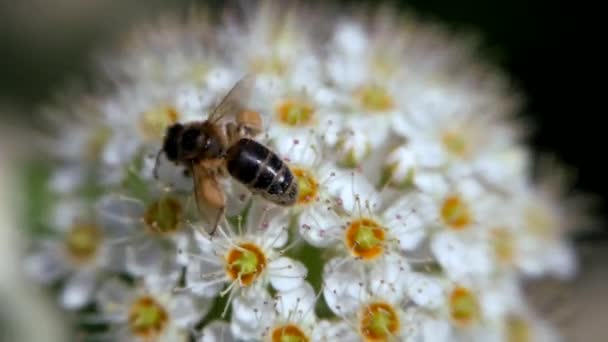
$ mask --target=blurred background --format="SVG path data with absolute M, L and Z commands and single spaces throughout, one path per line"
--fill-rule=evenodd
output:
M 458 1 L 412 0 L 394 2 L 402 9 L 412 10 L 422 17 L 446 23 L 456 31 L 480 33 L 483 40 L 483 54 L 506 70 L 526 95 L 527 101 L 524 115 L 534 123 L 531 143 L 541 150 L 554 153 L 577 171 L 576 188 L 603 197 L 608 193 L 608 164 L 604 163 L 605 129 L 601 123 L 600 90 L 594 83 L 601 80 L 599 67 L 601 58 L 598 51 L 602 41 L 592 38 L 599 21 L 592 20 L 593 9 L 583 4 L 574 6 L 564 2 L 515 0 L 503 1 L 464 0 Z M 9 284 L 16 276 L 11 267 L 16 256 L 2 242 L 8 240 L 16 221 L 5 219 L 4 212 L 11 212 L 7 204 L 14 204 L 14 198 L 5 196 L 15 181 L 11 179 L 9 156 L 18 157 L 24 142 L 19 139 L 18 129 L 42 124 L 36 117 L 35 108 L 51 98 L 54 93 L 70 80 L 77 79 L 89 84 L 94 75 L 91 65 L 92 54 L 117 39 L 140 21 L 156 17 L 168 8 L 185 11 L 200 2 L 220 6 L 221 1 L 97 0 L 32 0 L 14 1 L 0 0 L 0 149 L 0 196 L 0 254 L 4 263 L 0 283 L 0 340 L 12 340 L 9 327 L 19 321 L 8 306 L 6 289 L 14 289 Z M 607 323 L 608 298 L 604 285 L 608 279 L 608 236 L 604 227 L 582 227 L 581 231 L 573 236 L 583 257 L 584 268 L 580 277 L 571 284 L 562 285 L 541 298 L 535 296 L 540 307 L 548 310 L 568 333 L 568 340 L 587 341 L 604 341 L 603 336 L 597 334 Z M 606 203 L 599 200 L 598 215 L 606 210 Z M 29 181 L 36 175 L 28 175 L 16 181 Z

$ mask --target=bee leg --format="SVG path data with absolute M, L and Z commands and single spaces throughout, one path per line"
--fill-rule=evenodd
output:
M 160 157 L 163 150 L 161 148 L 157 153 L 155 158 L 155 162 L 153 170 L 153 175 L 156 180 L 160 179 L 159 178 L 158 172 L 158 168 L 160 160 Z
M 200 195 L 204 201 L 214 208 L 218 209 L 218 213 L 213 226 L 212 230 L 210 231 L 210 235 L 213 235 L 225 210 L 225 196 L 220 184 L 215 177 L 209 177 L 203 179 L 200 189 Z M 198 206 L 198 200 L 197 203 Z
M 219 223 L 221 219 L 225 212 L 225 207 L 222 207 L 218 209 L 218 212 L 212 229 L 209 234 L 212 236 L 213 236 L 219 225 Z
M 246 110 L 239 113 L 236 118 L 237 127 L 241 135 L 253 137 L 257 135 L 262 132 L 263 128 L 262 118 L 260 114 L 255 111 Z

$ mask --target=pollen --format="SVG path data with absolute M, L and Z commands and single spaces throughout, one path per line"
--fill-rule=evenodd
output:
M 319 185 L 317 181 L 313 175 L 308 171 L 301 168 L 292 168 L 292 171 L 297 180 L 298 184 L 299 193 L 297 203 L 301 205 L 309 204 L 317 199 L 319 191 Z
M 360 103 L 363 108 L 369 111 L 378 112 L 385 112 L 394 109 L 394 101 L 392 97 L 386 89 L 382 87 L 378 86 L 365 86 L 356 91 L 356 96 Z
M 400 320 L 396 310 L 390 304 L 383 302 L 373 302 L 363 307 L 360 312 L 359 325 L 359 332 L 365 341 L 373 342 L 380 341 L 392 341 L 394 337 L 398 335 L 400 327 Z
M 350 223 L 345 232 L 345 243 L 353 256 L 361 258 L 364 260 L 372 260 L 382 255 L 384 248 L 384 243 L 386 238 L 385 229 L 374 220 L 366 218 L 361 218 Z
M 149 232 L 150 232 L 156 235 L 169 235 L 178 231 L 179 230 L 183 212 L 183 209 L 179 201 L 171 197 L 162 197 L 162 198 L 148 206 L 148 207 L 144 214 L 144 221 Z
M 128 325 L 133 334 L 140 338 L 147 340 L 154 340 L 163 333 L 167 326 L 169 321 L 169 315 L 165 308 L 161 305 L 153 298 L 149 296 L 144 296 L 139 298 L 131 305 L 128 316 Z
M 315 108 L 311 105 L 305 102 L 292 100 L 284 100 L 276 107 L 277 119 L 285 125 L 294 127 L 299 126 L 307 126 L 313 123 L 315 112 Z
M 180 119 L 180 116 L 176 109 L 171 106 L 163 105 L 151 109 L 141 114 L 138 127 L 140 132 L 145 139 L 154 141 L 160 139 L 164 135 L 166 128 L 175 123 Z
M 463 327 L 470 326 L 479 316 L 479 308 L 477 300 L 473 293 L 469 290 L 463 287 L 456 287 L 449 296 L 449 307 L 451 319 L 459 326 Z
M 310 341 L 309 337 L 296 325 L 292 324 L 280 325 L 282 326 L 274 327 L 271 331 L 270 336 L 272 342 L 306 342 Z
M 226 275 L 232 280 L 239 280 L 242 286 L 249 286 L 262 274 L 267 264 L 267 259 L 262 249 L 255 244 L 247 242 L 232 248 L 227 252 L 225 257 L 226 263 Z
M 79 263 L 85 263 L 90 261 L 96 256 L 102 241 L 102 232 L 98 226 L 90 224 L 75 224 L 66 235 L 65 240 L 65 246 L 68 254 L 71 259 Z
M 504 228 L 496 228 L 491 231 L 491 244 L 493 248 L 494 254 L 498 261 L 503 264 L 510 264 L 513 260 L 515 252 L 514 247 L 514 239 L 513 234 Z
M 461 135 L 463 134 L 458 134 L 454 132 L 447 132 L 443 134 L 442 139 L 441 140 L 446 151 L 452 155 L 459 157 L 466 157 L 468 151 L 468 147 L 466 139 Z
M 443 222 L 451 228 L 455 230 L 460 230 L 464 229 L 472 223 L 472 215 L 469 207 L 459 196 L 455 195 L 451 195 L 444 200 L 440 210 L 440 215 Z

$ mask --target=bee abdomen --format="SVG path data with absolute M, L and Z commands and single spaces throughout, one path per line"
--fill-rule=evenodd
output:
M 242 139 L 229 148 L 226 159 L 227 161 L 227 169 L 232 176 L 255 192 L 258 193 L 268 200 L 281 205 L 290 205 L 294 204 L 297 198 L 297 184 L 294 180 L 293 175 L 287 166 L 278 156 L 263 145 L 251 139 Z

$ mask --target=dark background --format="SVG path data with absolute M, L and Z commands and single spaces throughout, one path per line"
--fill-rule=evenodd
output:
M 541 150 L 556 153 L 564 162 L 578 170 L 576 188 L 600 195 L 608 194 L 606 156 L 606 131 L 601 118 L 606 110 L 601 105 L 606 81 L 600 78 L 601 59 L 597 52 L 606 41 L 593 38 L 596 22 L 591 19 L 594 10 L 584 3 L 575 5 L 551 1 L 532 1 L 520 0 L 502 1 L 466 0 L 457 1 L 414 0 L 396 2 L 400 8 L 412 9 L 421 16 L 445 22 L 456 30 L 481 32 L 484 43 L 483 52 L 507 71 L 519 85 L 528 98 L 524 114 L 536 124 L 530 141 Z M 170 1 L 57 0 L 53 1 L 35 0 L 9 2 L 0 0 L 0 103 L 9 104 L 21 111 L 8 110 L 17 122 L 26 123 L 36 122 L 31 110 L 46 100 L 68 80 L 74 77 L 88 79 L 92 74 L 90 67 L 90 55 L 100 47 L 106 45 L 143 19 L 156 17 L 162 7 L 179 7 L 185 9 L 192 5 L 203 1 Z

